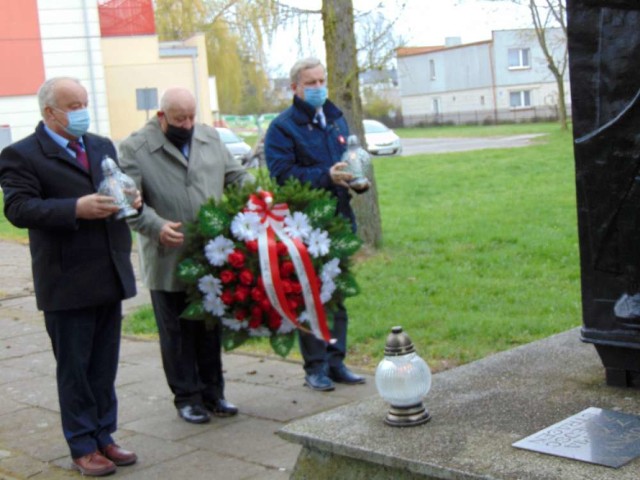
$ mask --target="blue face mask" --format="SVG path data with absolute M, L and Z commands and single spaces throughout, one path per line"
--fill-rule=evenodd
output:
M 76 137 L 80 137 L 84 135 L 88 130 L 90 123 L 90 117 L 89 112 L 87 108 L 82 108 L 84 109 L 73 110 L 65 112 L 67 116 L 68 121 L 68 125 L 64 128 L 67 133 Z
M 319 108 L 324 104 L 326 100 L 328 95 L 326 86 L 319 87 L 308 87 L 304 88 L 304 100 L 315 108 Z

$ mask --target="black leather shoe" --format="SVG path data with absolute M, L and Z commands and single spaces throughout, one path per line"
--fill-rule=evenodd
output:
M 237 415 L 238 411 L 237 407 L 224 399 L 218 399 L 213 401 L 205 401 L 204 404 L 207 409 L 215 416 L 220 417 L 228 417 Z
M 206 423 L 210 421 L 210 416 L 203 406 L 196 404 L 191 405 L 187 405 L 177 408 L 178 414 L 181 418 L 187 422 L 197 424 L 201 424 Z
M 310 374 L 305 376 L 305 385 L 313 390 L 320 391 L 331 391 L 335 389 L 335 388 L 331 379 L 322 373 L 318 373 L 316 374 Z
M 365 383 L 365 378 L 355 374 L 343 365 L 335 367 L 330 367 L 329 376 L 332 380 L 338 383 L 351 384 L 361 384 Z

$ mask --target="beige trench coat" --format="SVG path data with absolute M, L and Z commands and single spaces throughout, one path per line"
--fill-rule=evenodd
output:
M 185 247 L 174 248 L 161 245 L 159 239 L 161 228 L 166 222 L 182 222 L 183 226 L 196 218 L 201 205 L 212 196 L 218 201 L 222 196 L 224 187 L 230 183 L 252 181 L 252 177 L 237 160 L 232 157 L 213 128 L 205 125 L 196 125 L 193 137 L 188 161 L 178 149 L 167 140 L 160 127 L 157 117 L 153 117 L 143 128 L 129 136 L 120 144 L 120 164 L 126 174 L 133 178 L 141 191 L 144 204 L 141 214 L 128 220 L 132 229 L 138 233 L 141 265 L 145 284 L 149 289 L 175 292 L 184 290 L 184 286 L 176 279 L 176 269 Z

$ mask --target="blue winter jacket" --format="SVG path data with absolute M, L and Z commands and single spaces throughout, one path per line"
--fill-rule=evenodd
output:
M 356 227 L 355 217 L 350 205 L 350 194 L 347 188 L 333 184 L 329 174 L 330 167 L 339 161 L 346 148 L 346 140 L 348 136 L 348 126 L 341 111 L 328 99 L 322 108 L 326 118 L 326 128 L 322 128 L 314 119 L 315 109 L 295 95 L 292 105 L 272 121 L 266 133 L 264 144 L 267 165 L 271 175 L 279 184 L 283 184 L 289 177 L 295 177 L 304 183 L 310 182 L 312 187 L 325 189 L 333 193 L 338 199 L 337 211 L 351 221 L 353 231 Z

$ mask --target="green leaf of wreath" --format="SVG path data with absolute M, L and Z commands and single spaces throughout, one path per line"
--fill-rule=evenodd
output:
M 291 350 L 294 344 L 295 340 L 295 330 L 285 335 L 274 335 L 270 336 L 270 343 L 275 353 L 276 353 L 282 357 L 285 358 Z
M 225 351 L 230 351 L 240 346 L 247 341 L 249 337 L 248 333 L 244 330 L 237 331 L 225 328 L 222 335 L 222 345 Z
M 331 239 L 330 256 L 341 258 L 348 257 L 356 253 L 363 243 L 361 239 L 356 235 L 352 233 L 342 233 Z
M 354 276 L 349 273 L 345 273 L 338 276 L 334 281 L 338 290 L 346 297 L 356 296 L 360 291 L 359 287 L 356 281 Z
M 321 199 L 310 202 L 304 212 L 309 218 L 312 225 L 317 228 L 321 228 L 330 222 L 335 218 L 336 210 L 336 201 L 329 199 Z
M 199 231 L 204 235 L 210 238 L 214 238 L 223 233 L 230 225 L 231 221 L 228 215 L 220 209 L 212 205 L 208 204 L 201 208 L 198 215 L 199 225 Z
M 191 302 L 182 313 L 179 317 L 189 320 L 204 320 L 207 316 L 207 312 L 204 310 L 203 303 L 199 301 Z
M 177 275 L 178 279 L 187 284 L 197 284 L 200 278 L 207 273 L 207 268 L 203 265 L 198 263 L 192 259 L 188 258 L 178 264 Z

